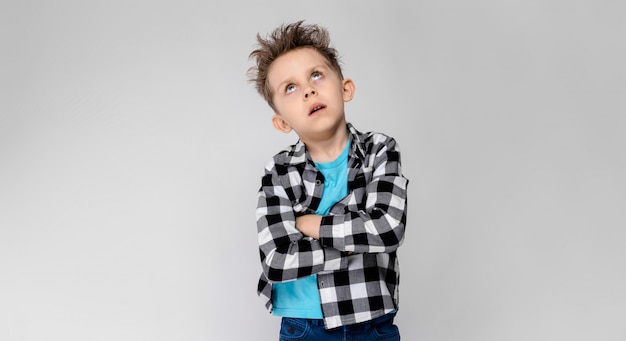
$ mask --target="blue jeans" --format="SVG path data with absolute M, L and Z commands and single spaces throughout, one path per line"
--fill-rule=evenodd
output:
M 366 341 L 373 340 L 396 341 L 400 340 L 400 336 L 398 327 L 392 323 L 396 314 L 390 313 L 367 322 L 326 330 L 324 326 L 323 320 L 313 319 L 290 318 L 284 317 L 282 319 L 280 333 L 280 341 L 299 340 L 319 340 L 330 341 L 334 340 L 349 341 Z

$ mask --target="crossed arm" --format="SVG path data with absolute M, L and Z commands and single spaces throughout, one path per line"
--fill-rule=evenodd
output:
M 406 216 L 406 188 L 408 180 L 401 175 L 399 152 L 396 148 L 395 141 L 391 139 L 382 144 L 376 154 L 373 165 L 373 175 L 371 181 L 366 184 L 363 209 L 349 210 L 344 214 L 323 216 L 309 214 L 296 217 L 292 205 L 292 201 L 280 183 L 279 176 L 268 169 L 263 181 L 263 185 L 259 193 L 259 205 L 257 209 L 257 220 L 261 258 L 265 276 L 272 282 L 286 281 L 308 276 L 315 273 L 338 270 L 347 268 L 347 256 L 352 253 L 362 253 L 393 252 L 403 239 Z

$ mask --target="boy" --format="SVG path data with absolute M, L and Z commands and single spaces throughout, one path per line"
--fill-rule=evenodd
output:
M 302 21 L 277 27 L 266 40 L 257 34 L 259 45 L 250 55 L 257 63 L 250 71 L 251 80 L 275 113 L 272 118 L 273 127 L 284 133 L 295 131 L 299 138 L 296 144 L 277 154 L 266 167 L 259 192 L 256 212 L 260 255 L 263 270 L 258 287 L 258 293 L 267 299 L 266 306 L 274 315 L 282 316 L 280 339 L 317 340 L 341 340 L 348 337 L 360 340 L 400 340 L 399 332 L 393 321 L 398 305 L 399 274 L 396 251 L 403 239 L 406 219 L 406 190 L 408 181 L 401 173 L 399 148 L 394 139 L 379 133 L 361 133 L 345 120 L 344 104 L 353 98 L 355 87 L 353 81 L 343 77 L 335 49 L 330 47 L 329 32 L 316 25 L 305 25 Z

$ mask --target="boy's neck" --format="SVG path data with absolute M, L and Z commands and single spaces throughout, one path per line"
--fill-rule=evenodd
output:
M 334 161 L 344 150 L 348 141 L 348 132 L 345 124 L 338 129 L 331 135 L 328 138 L 316 140 L 303 141 L 305 144 L 312 160 L 315 162 L 321 163 Z

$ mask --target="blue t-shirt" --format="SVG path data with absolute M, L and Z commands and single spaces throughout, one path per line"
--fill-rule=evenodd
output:
M 274 315 L 295 318 L 302 318 L 319 319 L 323 318 L 320 299 L 318 290 L 317 275 L 313 275 L 293 281 L 272 284 L 272 301 L 273 307 L 272 311 Z M 344 150 L 334 161 L 323 163 L 314 163 L 323 175 L 325 179 L 323 192 L 320 204 L 315 213 L 318 215 L 327 215 L 334 204 L 344 198 L 348 193 L 347 167 L 348 163 L 348 152 L 350 145 L 349 140 Z

